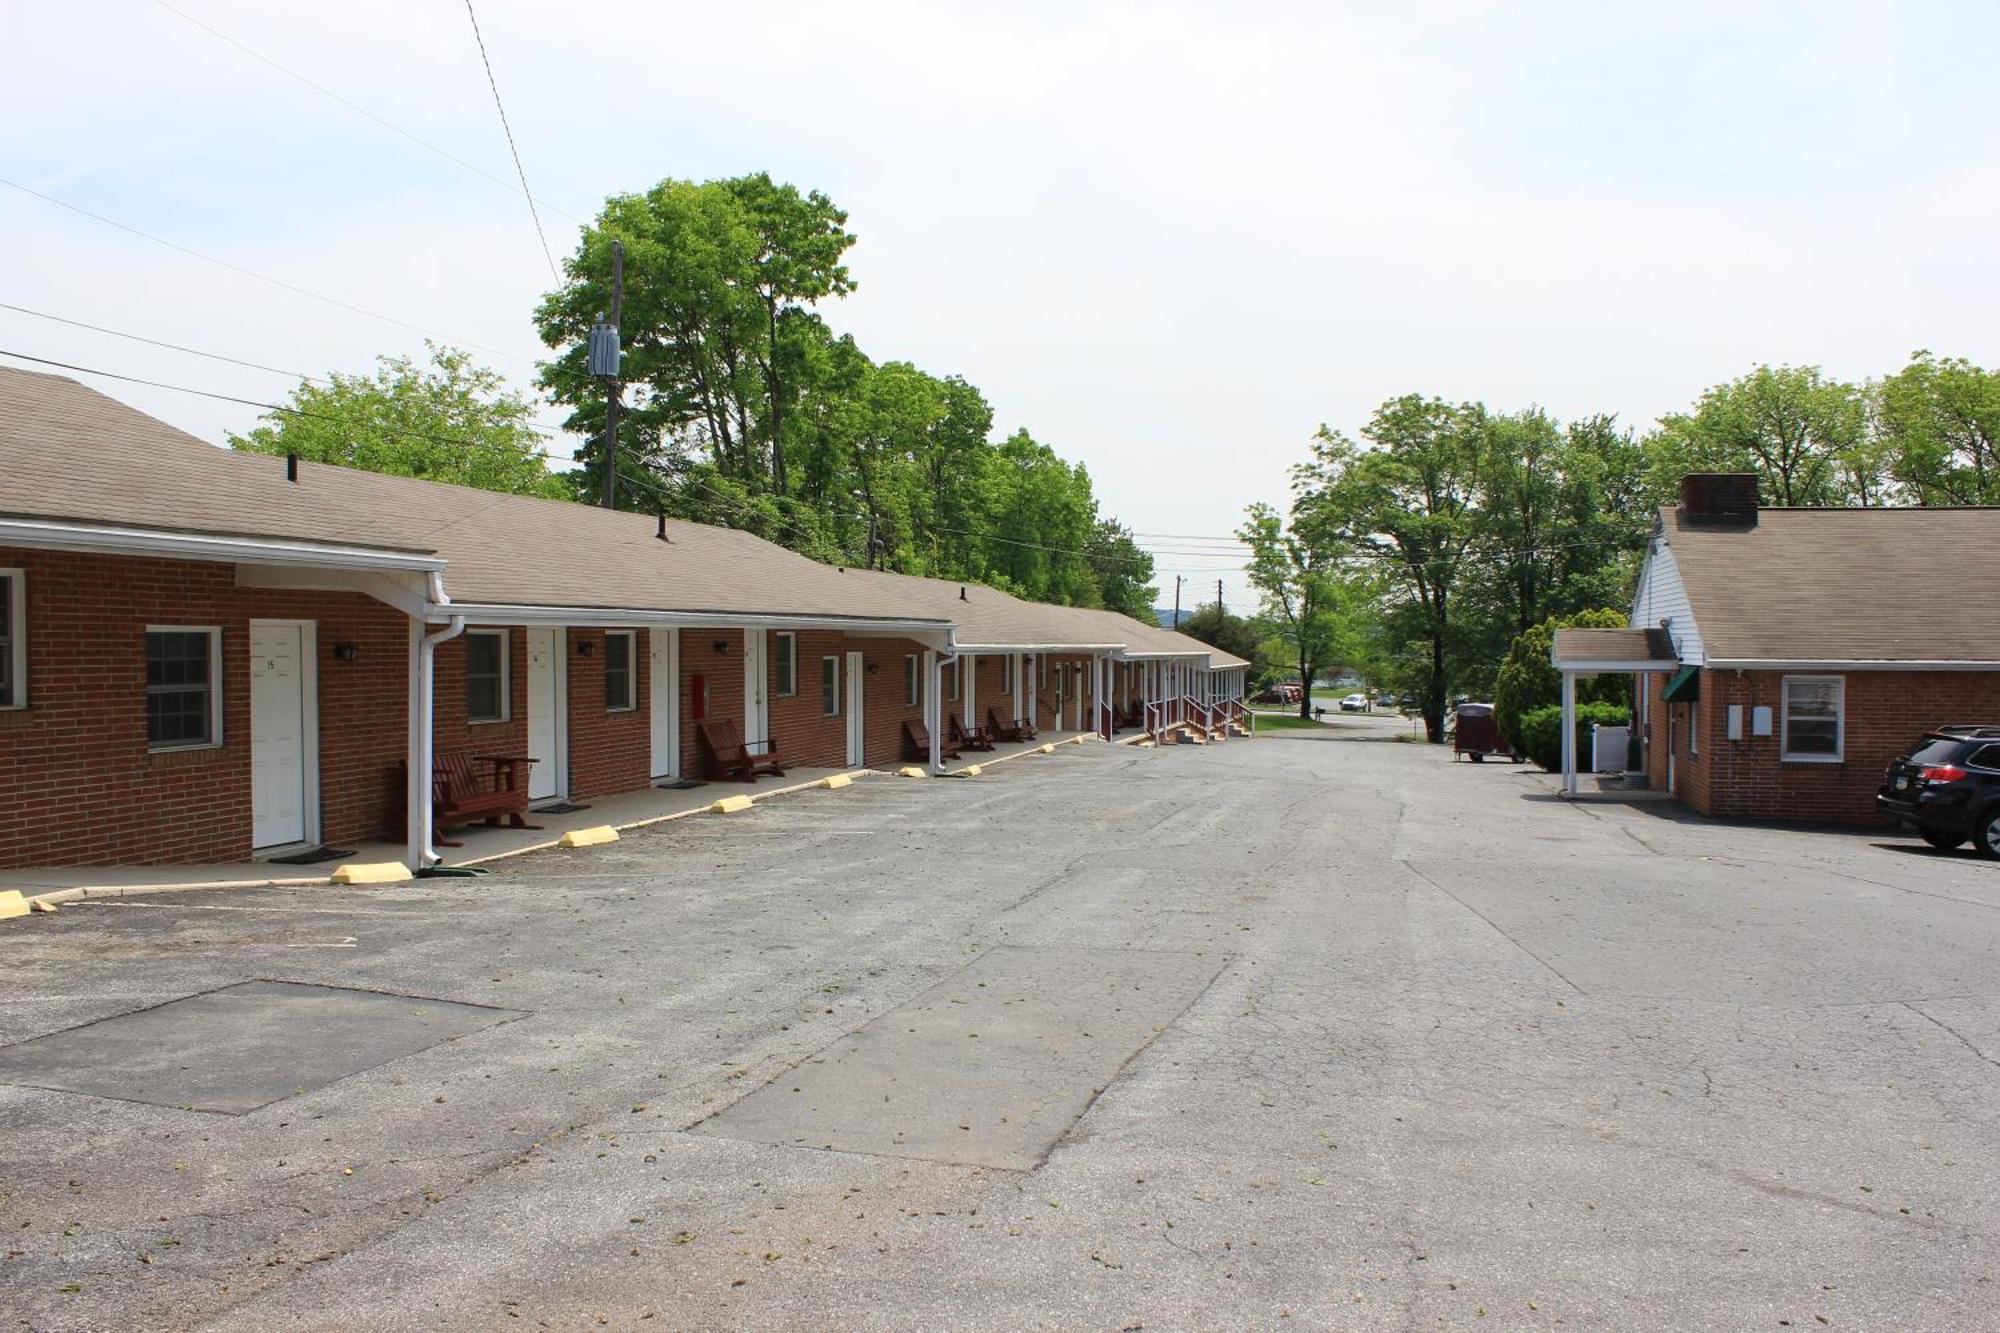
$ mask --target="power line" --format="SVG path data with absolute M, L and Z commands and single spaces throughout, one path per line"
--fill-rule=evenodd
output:
M 498 176 L 368 109 L 164 0 L 153 0 L 156 5 L 321 95 L 411 142 L 511 192 L 526 194 L 525 188 Z M 584 221 L 556 206 L 542 201 L 551 211 L 584 225 Z M 529 195 L 531 206 L 536 201 Z
M 329 414 L 156 380 L 31 355 L 0 348 L 1 356 L 45 366 L 257 408 L 280 414 L 352 426 L 351 419 Z M 466 437 L 438 435 L 434 433 L 378 423 L 370 423 L 390 434 L 460 447 L 485 448 L 487 443 Z M 542 432 L 524 427 L 525 432 L 539 439 L 544 438 Z
M 327 377 L 273 366 L 91 323 L 7 302 L 0 301 L 0 308 L 59 323 L 164 349 L 316 384 L 329 383 Z M 573 433 L 568 426 L 550 422 L 535 421 L 528 423 L 553 435 Z
M 139 229 L 4 177 L 0 177 L 0 183 L 48 203 L 201 261 L 278 288 L 435 339 L 529 364 L 537 364 L 537 358 L 521 356 L 468 340 L 455 338 L 368 308 L 270 276 Z
M 480 30 L 472 0 L 466 0 L 466 6 L 475 38 L 507 142 L 521 181 L 521 192 L 525 198 L 552 277 L 559 284 L 562 278 L 554 262 L 540 219 L 536 201 L 529 189 L 526 176 Z

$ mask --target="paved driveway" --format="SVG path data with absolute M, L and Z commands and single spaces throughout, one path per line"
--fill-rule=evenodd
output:
M 879 780 L 644 832 L 608 849 L 540 856 L 492 878 L 383 891 L 279 890 L 78 905 L 0 935 L 0 1040 L 16 1043 L 200 993 L 209 998 L 86 1038 L 132 1054 L 129 1094 L 249 1110 L 237 1114 L 0 1085 L 0 1305 L 22 1326 L 284 1328 L 588 1327 L 1969 1329 L 1995 1326 L 2000 1300 L 2000 867 L 1883 838 L 1682 824 L 1644 810 L 1558 804 L 1551 780 L 1507 765 L 1469 766 L 1360 727 L 1153 753 L 1077 746 L 961 781 Z M 76 1037 L 0 1052 L 0 1078 L 58 1086 Z M 356 1009 L 355 989 L 415 997 L 378 1024 Z

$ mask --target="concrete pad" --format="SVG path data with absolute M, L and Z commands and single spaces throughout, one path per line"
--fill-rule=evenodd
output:
M 949 979 L 868 1024 L 697 1127 L 695 1132 L 751 1141 L 1023 1170 L 1034 1169 L 1132 1056 L 1159 1034 L 1205 989 L 1225 961 L 1220 956 L 1131 950 L 995 948 Z
M 238 1115 L 461 1036 L 523 1016 L 522 1012 L 409 996 L 267 980 L 245 982 L 0 1048 L 0 1082 L 135 1102 Z

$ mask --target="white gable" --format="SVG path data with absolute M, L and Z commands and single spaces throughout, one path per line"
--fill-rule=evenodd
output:
M 1698 666 L 1705 662 L 1705 652 L 1687 593 L 1671 549 L 1662 536 L 1656 534 L 1652 539 L 1635 596 L 1629 622 L 1632 628 L 1654 628 L 1665 624 L 1681 662 Z

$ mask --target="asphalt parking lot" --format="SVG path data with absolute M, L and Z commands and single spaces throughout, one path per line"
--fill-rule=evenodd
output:
M 21 1328 L 1371 1328 L 1982 1329 L 2000 1318 L 2000 866 L 1895 837 L 1683 823 L 1656 808 L 1563 805 L 1550 778 L 1394 741 L 1400 725 L 1355 719 L 1322 732 L 1147 752 L 1091 744 L 1002 765 L 971 781 L 881 779 L 642 831 L 611 847 L 522 858 L 491 878 L 371 890 L 266 890 L 106 900 L 0 926 L 0 1308 Z

